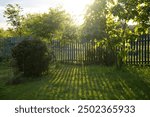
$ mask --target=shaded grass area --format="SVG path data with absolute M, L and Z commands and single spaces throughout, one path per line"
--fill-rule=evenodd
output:
M 64 99 L 69 100 L 73 99 L 82 100 L 88 99 L 86 100 L 112 99 L 110 100 L 117 99 L 150 99 L 150 68 L 144 67 L 126 67 L 120 70 L 115 69 L 117 68 L 111 67 L 107 67 L 95 65 L 86 66 L 68 65 L 61 65 L 57 68 L 55 68 L 51 69 L 49 74 L 40 78 L 41 79 L 34 80 L 30 80 L 30 81 L 15 85 L 6 85 L 6 83 L 10 78 L 12 75 L 12 71 L 8 66 L 0 64 L 0 99 L 46 99 L 57 100 Z

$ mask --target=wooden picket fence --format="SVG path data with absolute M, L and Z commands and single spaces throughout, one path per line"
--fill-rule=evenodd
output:
M 76 41 L 64 44 L 62 44 L 58 41 L 53 41 L 52 46 L 52 48 L 56 58 L 56 60 L 65 63 L 96 63 L 101 60 L 99 59 L 102 58 L 97 56 L 103 56 L 101 50 L 102 49 L 95 49 L 96 43 L 92 42 L 82 42 Z M 150 35 L 144 35 L 140 37 L 139 38 L 137 41 L 132 41 L 131 44 L 129 52 L 127 55 L 126 65 L 127 64 L 138 65 L 150 65 Z
M 96 58 L 95 53 L 96 55 L 96 49 L 93 47 L 96 46 L 96 43 L 87 42 L 81 43 L 83 42 L 76 41 L 64 44 L 62 44 L 58 41 L 54 41 L 56 42 L 53 42 L 52 47 L 52 49 L 55 55 L 57 61 L 59 61 L 65 63 L 82 63 L 84 62 L 91 63 L 95 61 L 97 61 Z M 91 57 L 87 57 L 87 56 L 89 52 L 90 50 L 90 54 L 94 55 Z
M 131 45 L 130 48 L 130 50 L 127 56 L 127 64 L 140 65 L 150 65 L 150 35 L 143 35 L 136 41 L 132 41 L 130 45 Z

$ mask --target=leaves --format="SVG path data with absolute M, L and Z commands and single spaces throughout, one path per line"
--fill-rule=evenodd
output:
M 6 10 L 4 12 L 4 17 L 8 18 L 7 19 L 8 24 L 10 24 L 13 28 L 17 34 L 17 35 L 21 36 L 22 32 L 22 25 L 23 15 L 21 15 L 22 9 L 19 5 L 20 4 L 13 4 L 15 5 L 11 4 L 9 4 L 6 6 Z

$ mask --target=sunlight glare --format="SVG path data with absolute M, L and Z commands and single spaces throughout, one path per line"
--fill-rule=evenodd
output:
M 74 18 L 75 20 L 78 24 L 82 24 L 83 22 L 83 17 L 85 13 L 86 6 L 92 3 L 93 0 L 64 0 L 63 5 L 64 9 L 66 9 L 66 11 L 70 13 Z

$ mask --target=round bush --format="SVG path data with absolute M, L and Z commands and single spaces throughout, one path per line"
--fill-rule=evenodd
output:
M 18 71 L 23 73 L 26 76 L 39 76 L 43 74 L 47 69 L 48 71 L 49 63 L 50 59 L 51 59 L 49 55 L 47 46 L 46 45 L 43 41 L 35 39 L 31 39 L 33 40 L 25 40 L 21 42 L 12 49 L 12 56 L 15 62 L 15 66 L 18 70 Z

